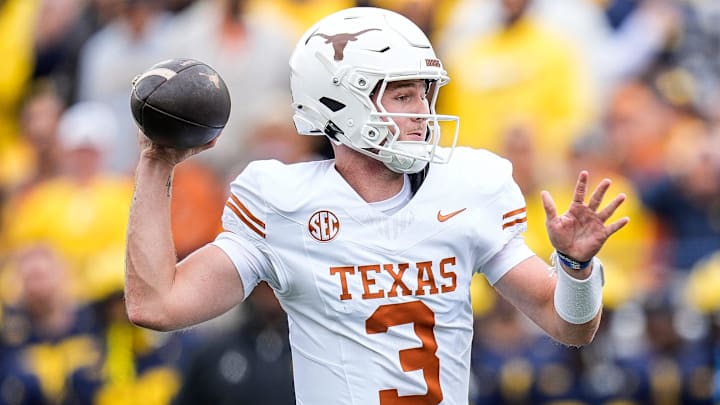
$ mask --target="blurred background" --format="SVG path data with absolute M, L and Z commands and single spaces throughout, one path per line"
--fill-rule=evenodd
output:
M 614 180 L 610 193 L 626 192 L 628 199 L 615 216 L 631 216 L 631 223 L 608 242 L 600 256 L 605 265 L 604 313 L 600 331 L 593 344 L 579 349 L 556 345 L 494 293 L 479 275 L 473 282 L 473 304 L 476 317 L 470 404 L 720 404 L 720 55 L 720 2 L 709 0 L 273 0 L 0 0 L 0 359 L 0 404 L 294 404 L 286 320 L 271 291 L 262 284 L 243 306 L 214 321 L 180 333 L 157 333 L 134 327 L 127 320 L 122 299 L 125 234 L 137 151 L 136 130 L 128 108 L 131 78 L 157 62 L 174 57 L 194 57 L 214 66 L 230 87 L 234 109 L 218 146 L 177 167 L 172 206 L 172 225 L 179 258 L 216 237 L 229 182 L 251 160 L 268 157 L 290 162 L 329 157 L 325 140 L 297 136 L 291 121 L 288 58 L 299 35 L 323 15 L 357 4 L 394 9 L 415 21 L 431 38 L 453 81 L 440 94 L 439 112 L 461 115 L 460 144 L 489 149 L 510 159 L 528 204 L 528 243 L 541 257 L 550 258 L 539 191 L 548 189 L 561 209 L 569 204 L 577 171 L 588 168 L 593 184 L 607 175 Z

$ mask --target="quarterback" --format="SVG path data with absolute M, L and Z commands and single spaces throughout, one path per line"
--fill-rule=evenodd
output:
M 390 405 L 467 405 L 473 320 L 469 291 L 472 274 L 482 272 L 500 293 L 560 343 L 579 346 L 592 341 L 600 320 L 603 278 L 601 262 L 595 257 L 608 237 L 628 223 L 626 218 L 605 224 L 624 199 L 622 194 L 600 207 L 611 180 L 602 180 L 593 191 L 588 189 L 588 172 L 579 173 L 573 202 L 564 214 L 558 214 L 549 193 L 543 193 L 548 235 L 557 252 L 550 264 L 533 254 L 521 237 L 527 221 L 524 197 L 513 180 L 510 162 L 486 151 L 459 147 L 437 147 L 441 132 L 457 139 L 459 118 L 435 113 L 435 101 L 448 77 L 426 36 L 412 22 L 396 13 L 374 8 L 352 8 L 330 15 L 311 27 L 298 43 L 290 61 L 295 126 L 301 135 L 327 136 L 332 142 L 335 156 L 332 160 L 285 165 L 276 161 L 254 161 L 232 182 L 223 217 L 224 231 L 214 240 L 177 264 L 171 237 L 169 209 L 173 167 L 187 157 L 211 147 L 213 143 L 185 151 L 162 147 L 140 135 L 142 150 L 136 173 L 135 195 L 129 221 L 126 280 L 126 305 L 132 322 L 156 330 L 176 330 L 211 319 L 241 303 L 261 280 L 270 284 L 288 316 L 297 403 L 305 405 L 335 404 Z

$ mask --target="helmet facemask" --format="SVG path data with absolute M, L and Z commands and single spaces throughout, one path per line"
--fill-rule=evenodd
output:
M 407 80 L 417 80 L 417 76 L 407 76 L 403 75 L 393 76 L 389 75 L 386 79 L 381 81 L 378 85 L 377 93 L 370 96 L 376 100 L 374 105 L 375 111 L 370 113 L 370 118 L 366 125 L 369 131 L 377 131 L 382 135 L 366 140 L 374 145 L 371 150 L 376 155 L 372 156 L 381 161 L 391 170 L 400 173 L 415 173 L 424 169 L 428 163 L 447 163 L 452 153 L 444 156 L 436 155 L 436 149 L 440 140 L 441 132 L 440 121 L 455 121 L 455 133 L 452 145 L 454 149 L 457 137 L 458 117 L 437 114 L 435 108 L 439 88 L 448 82 L 446 77 L 432 78 L 423 78 L 427 86 L 426 93 L 426 101 L 429 113 L 400 113 L 388 112 L 386 108 L 382 103 L 383 96 L 389 83 Z M 401 131 L 394 118 L 421 119 L 425 124 L 425 140 L 400 140 Z

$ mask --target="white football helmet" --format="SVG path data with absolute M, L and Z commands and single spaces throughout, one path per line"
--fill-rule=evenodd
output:
M 326 135 L 333 141 L 379 160 L 392 170 L 401 173 L 415 173 L 421 171 L 429 162 L 446 163 L 450 157 L 458 137 L 459 117 L 436 114 L 435 105 L 439 88 L 450 81 L 425 34 L 412 21 L 397 13 L 373 7 L 358 7 L 339 11 L 319 21 L 301 37 L 290 60 L 294 120 L 298 133 L 305 135 Z M 388 113 L 379 102 L 389 81 L 426 80 L 429 85 L 428 95 L 429 114 Z M 392 117 L 422 118 L 428 122 L 428 135 L 425 141 L 398 141 L 400 131 Z M 440 121 L 454 121 L 454 135 L 450 153 L 440 156 L 435 153 L 440 137 Z M 377 90 L 378 106 L 371 99 L 371 94 Z

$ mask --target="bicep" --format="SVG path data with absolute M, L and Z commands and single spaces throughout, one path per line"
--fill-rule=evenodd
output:
M 192 253 L 177 265 L 177 270 L 168 302 L 165 306 L 184 327 L 206 321 L 221 315 L 240 303 L 244 296 L 244 286 L 234 264 L 222 249 L 209 243 Z

